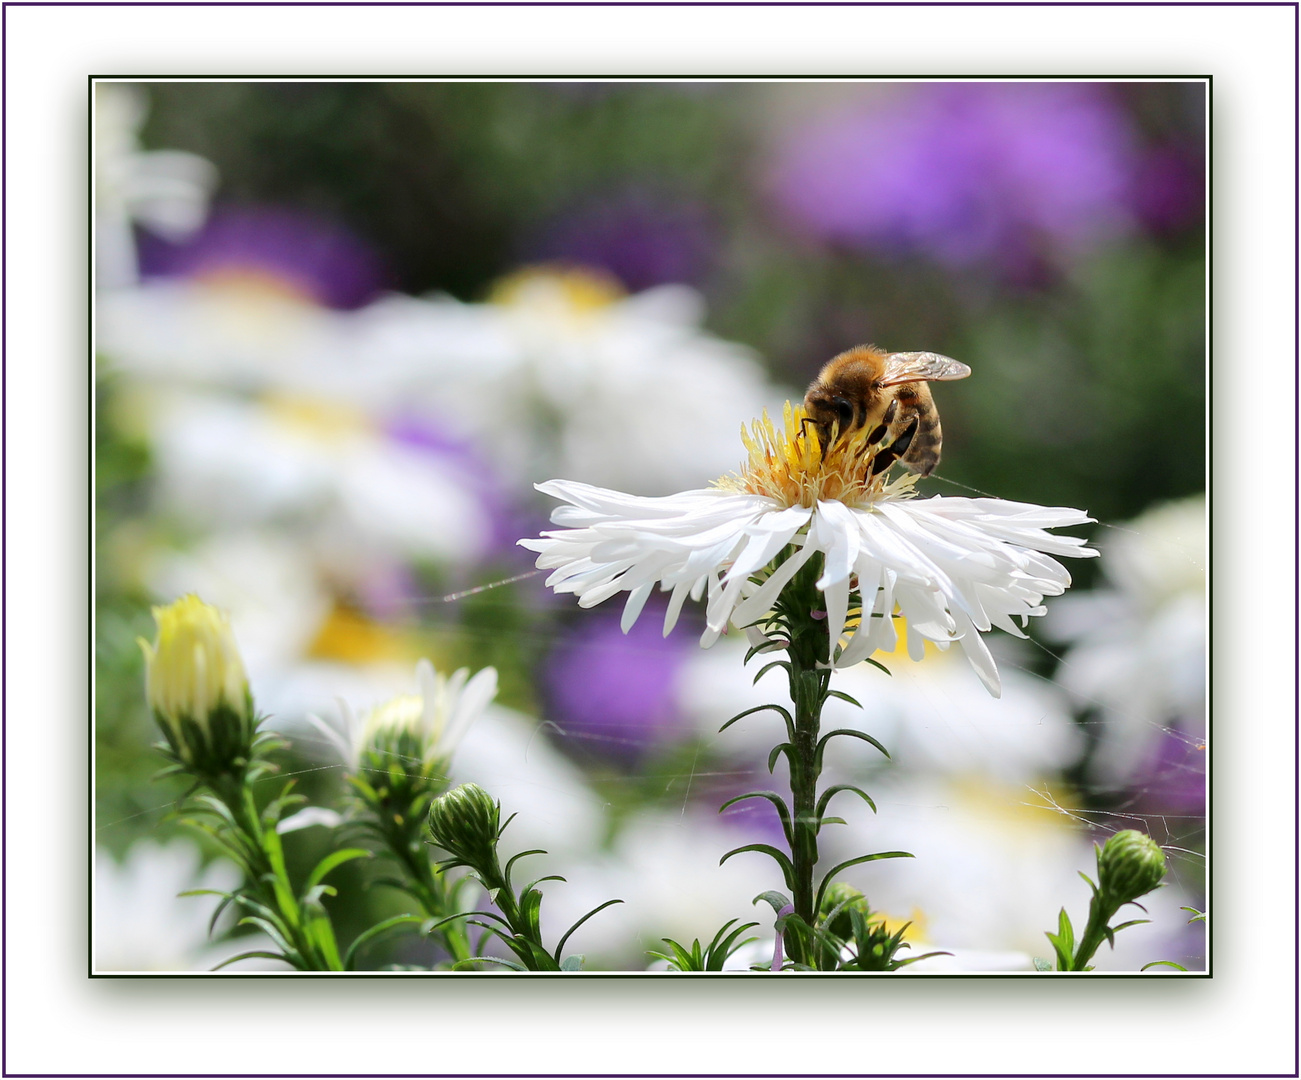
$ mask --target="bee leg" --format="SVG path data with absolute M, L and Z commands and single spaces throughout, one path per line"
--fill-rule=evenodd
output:
M 899 458 L 907 453 L 918 427 L 918 418 L 914 416 L 902 434 L 888 447 L 879 452 L 875 457 L 870 474 L 874 477 L 884 471 Z

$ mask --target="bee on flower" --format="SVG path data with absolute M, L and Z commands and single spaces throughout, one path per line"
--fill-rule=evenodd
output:
M 537 567 L 551 570 L 547 585 L 577 595 L 581 607 L 591 607 L 620 592 L 628 592 L 622 623 L 625 631 L 635 622 L 653 589 L 671 592 L 663 632 L 671 631 L 687 598 L 706 601 L 706 627 L 700 644 L 709 647 L 731 626 L 747 630 L 754 644 L 786 647 L 791 629 L 778 604 L 807 565 L 817 571 L 809 597 L 826 632 L 819 663 L 845 668 L 898 645 L 895 616 L 904 617 L 909 656 L 918 661 L 928 640 L 942 650 L 957 642 L 991 695 L 1001 692 L 996 664 L 980 635 L 995 627 L 1024 638 L 1017 621 L 1044 614 L 1043 598 L 1065 592 L 1071 576 L 1053 556 L 1095 556 L 1082 538 L 1054 536 L 1045 530 L 1093 521 L 1082 511 L 977 497 L 916 497 L 917 473 L 864 468 L 865 443 L 878 435 L 864 427 L 823 447 L 804 407 L 787 403 L 779 426 L 765 414 L 742 435 L 748 455 L 739 472 L 704 488 L 658 498 L 643 498 L 561 479 L 538 485 L 538 489 L 567 502 L 551 518 L 561 528 L 519 543 L 538 554 Z

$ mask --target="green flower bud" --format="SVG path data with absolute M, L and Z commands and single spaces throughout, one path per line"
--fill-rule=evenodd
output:
M 1157 887 L 1166 872 L 1165 857 L 1159 846 L 1147 835 L 1135 830 L 1125 830 L 1112 836 L 1096 855 L 1100 889 L 1102 894 L 1119 904 L 1130 902 Z
M 428 822 L 431 836 L 434 842 L 448 851 L 457 859 L 475 869 L 496 866 L 496 844 L 500 828 L 500 806 L 477 784 L 465 784 L 451 790 L 434 801 L 430 808 Z
M 187 595 L 167 606 L 152 609 L 159 631 L 154 645 L 139 639 L 146 661 L 146 696 L 155 717 L 175 756 L 199 776 L 210 777 L 237 770 L 249 760 L 256 723 L 245 671 L 226 615 L 193 595 Z

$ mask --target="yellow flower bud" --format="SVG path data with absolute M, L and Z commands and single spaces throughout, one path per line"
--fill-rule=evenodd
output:
M 210 760 L 214 751 L 224 758 L 246 753 L 253 732 L 252 707 L 246 674 L 226 615 L 193 595 L 187 595 L 167 606 L 152 609 L 159 630 L 154 646 L 140 639 L 146 662 L 146 695 L 150 706 L 178 756 L 192 765 L 220 763 Z

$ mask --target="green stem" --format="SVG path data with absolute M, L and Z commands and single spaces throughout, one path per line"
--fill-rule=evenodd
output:
M 828 660 L 828 638 L 825 619 L 814 618 L 814 612 L 822 609 L 822 600 L 815 583 L 821 572 L 821 558 L 815 557 L 796 575 L 787 591 L 790 599 L 781 607 L 792 638 L 788 647 L 790 695 L 795 708 L 795 736 L 789 762 L 792 800 L 791 850 L 794 873 L 792 902 L 796 913 L 809 929 L 817 925 L 815 875 L 818 853 L 817 787 L 820 771 L 816 751 L 819 738 L 821 713 L 829 687 L 829 669 L 817 665 Z M 802 928 L 785 936 L 788 954 L 796 963 L 813 966 L 816 950 L 809 932 Z
M 290 943 L 301 959 L 304 970 L 324 971 L 341 970 L 341 965 L 332 963 L 308 932 L 303 909 L 296 897 L 279 851 L 279 837 L 273 833 L 269 835 L 263 827 L 246 774 L 228 775 L 209 782 L 214 795 L 224 803 L 238 827 L 241 843 L 248 861 L 249 887 L 260 903 L 277 913 Z
M 1090 903 L 1089 919 L 1072 961 L 1070 971 L 1085 971 L 1090 961 L 1106 937 L 1106 929 L 1117 908 L 1101 903 L 1101 895 L 1095 894 Z
M 412 882 L 412 892 L 421 905 L 427 918 L 441 919 L 456 912 L 451 911 L 447 891 L 443 886 L 442 877 L 433 867 L 422 846 L 419 850 L 405 836 L 386 833 L 384 835 L 386 844 L 406 869 Z M 454 962 L 468 959 L 471 954 L 468 941 L 459 922 L 447 925 L 438 932 Z

